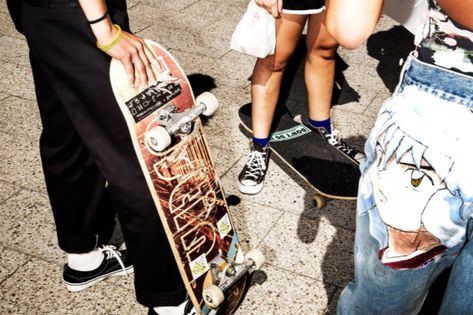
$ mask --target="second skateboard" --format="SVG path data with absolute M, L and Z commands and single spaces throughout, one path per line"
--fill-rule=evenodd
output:
M 358 165 L 329 144 L 321 136 L 293 118 L 285 107 L 281 106 L 277 109 L 273 125 L 270 142 L 271 151 L 285 163 L 299 176 L 315 190 L 314 203 L 317 208 L 322 208 L 326 203 L 326 198 L 348 200 L 356 199 L 360 174 Z M 251 104 L 246 104 L 239 109 L 238 114 L 246 136 L 251 137 Z

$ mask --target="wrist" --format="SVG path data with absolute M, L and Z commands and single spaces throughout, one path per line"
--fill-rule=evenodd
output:
M 97 23 L 93 24 L 92 23 L 91 28 L 96 38 L 98 43 L 103 44 L 110 42 L 116 35 L 117 34 L 117 30 L 109 18 L 107 18 Z
M 108 11 L 106 11 L 103 15 L 92 20 L 88 20 L 88 22 L 90 25 L 98 23 L 102 21 L 108 17 Z
M 98 40 L 96 44 L 99 49 L 106 53 L 111 49 L 115 47 L 121 40 L 123 37 L 123 32 L 121 28 L 118 24 L 115 24 L 113 25 L 116 31 L 114 37 L 110 41 L 105 44 L 98 42 Z

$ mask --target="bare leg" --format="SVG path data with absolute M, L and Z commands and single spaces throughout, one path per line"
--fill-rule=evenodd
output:
M 308 51 L 305 66 L 305 81 L 308 93 L 309 117 L 314 120 L 327 120 L 330 116 L 330 111 L 333 88 L 335 68 L 335 56 L 338 45 L 336 41 L 330 36 L 326 29 L 324 22 L 325 16 L 325 11 L 319 14 L 310 16 L 309 21 L 307 39 L 307 47 Z
M 258 59 L 255 65 L 252 77 L 252 126 L 254 138 L 268 138 L 270 129 L 279 95 L 282 76 L 288 60 L 294 51 L 303 29 L 307 16 L 282 14 L 281 18 L 276 20 L 276 45 L 275 54 L 262 59 Z
M 312 120 L 321 121 L 328 120 L 331 116 L 331 102 L 333 89 L 335 70 L 335 57 L 338 44 L 330 35 L 326 30 L 325 21 L 325 12 L 310 16 L 309 21 L 307 39 L 307 43 L 308 52 L 305 67 L 305 81 L 308 93 L 309 116 Z M 334 147 L 339 151 L 357 163 L 364 159 L 364 155 L 356 149 L 347 144 L 338 136 L 338 132 L 328 127 L 319 131 L 324 138 Z

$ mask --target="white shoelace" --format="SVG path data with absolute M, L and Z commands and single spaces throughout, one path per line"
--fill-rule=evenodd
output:
M 264 154 L 258 151 L 252 151 L 249 156 L 249 158 L 246 164 L 248 167 L 248 171 L 245 175 L 245 177 L 251 176 L 252 177 L 256 179 L 258 178 L 258 175 L 266 170 L 266 165 L 264 157 Z
M 352 148 L 345 143 L 343 141 L 339 136 L 339 131 L 333 128 L 332 129 L 332 133 L 326 133 L 326 139 L 327 137 L 329 143 L 334 146 L 338 148 L 344 152 L 348 154 L 353 151 L 353 148 Z
M 123 270 L 125 271 L 126 275 L 130 275 L 129 274 L 121 258 L 121 254 L 120 253 L 116 248 L 115 246 L 111 245 L 104 245 L 98 250 L 100 251 L 106 255 L 106 258 L 107 260 L 114 257 L 119 263 Z

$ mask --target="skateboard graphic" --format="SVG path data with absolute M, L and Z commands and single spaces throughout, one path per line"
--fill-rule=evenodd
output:
M 240 301 L 245 289 L 248 272 L 259 269 L 264 262 L 264 257 L 259 250 L 253 249 L 244 254 L 242 250 L 220 182 L 215 171 L 215 167 L 199 116 L 201 114 L 209 116 L 218 108 L 218 101 L 211 93 L 205 92 L 195 99 L 188 79 L 174 58 L 159 44 L 146 39 L 146 44 L 159 62 L 159 67 L 152 65 L 157 75 L 157 84 L 149 87 L 142 91 L 129 85 L 124 68 L 119 60 L 112 60 L 110 68 L 110 79 L 115 97 L 126 120 L 136 153 L 155 203 L 160 218 L 191 301 L 199 314 L 215 313 L 224 315 L 233 313 Z
M 271 152 L 287 165 L 301 178 L 312 187 L 315 193 L 313 198 L 315 206 L 319 209 L 326 205 L 326 198 L 346 200 L 352 200 L 356 199 L 360 174 L 357 164 L 334 148 L 321 137 L 292 116 L 286 108 L 278 105 L 273 122 L 270 138 L 270 144 Z M 245 136 L 251 137 L 251 103 L 241 106 L 238 112 Z

